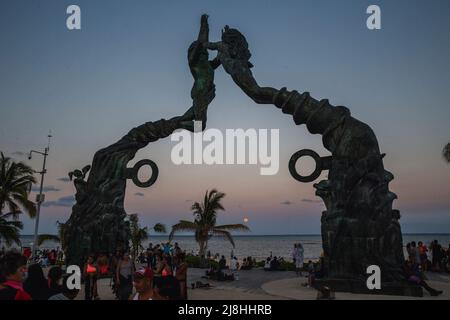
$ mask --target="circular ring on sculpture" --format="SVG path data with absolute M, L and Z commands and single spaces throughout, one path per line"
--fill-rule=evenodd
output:
M 147 159 L 146 159 L 138 161 L 132 169 L 131 167 L 131 178 L 134 184 L 139 187 L 143 188 L 147 188 L 154 184 L 158 178 L 159 170 L 156 164 L 156 163 L 151 160 Z M 138 175 L 138 173 L 141 167 L 146 166 L 146 164 L 150 166 L 152 170 L 152 174 L 150 178 L 146 181 L 143 182 L 139 180 Z
M 320 175 L 322 171 L 322 162 L 321 158 L 315 151 L 308 149 L 304 149 L 298 151 L 291 156 L 289 163 L 289 171 L 293 178 L 299 181 L 304 183 L 311 182 L 317 179 Z M 298 160 L 304 156 L 308 156 L 312 157 L 315 161 L 316 167 L 313 173 L 308 176 L 303 176 L 298 173 L 295 166 Z

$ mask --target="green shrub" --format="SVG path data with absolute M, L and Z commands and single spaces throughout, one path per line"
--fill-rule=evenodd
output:
M 185 261 L 188 265 L 188 267 L 193 268 L 208 268 L 212 267 L 214 268 L 218 268 L 218 262 L 214 260 L 208 260 L 206 259 L 202 264 L 202 259 L 198 256 L 188 255 L 185 257 Z
M 263 260 L 261 261 L 260 261 L 256 263 L 256 267 L 261 267 L 262 269 L 265 265 L 265 261 Z

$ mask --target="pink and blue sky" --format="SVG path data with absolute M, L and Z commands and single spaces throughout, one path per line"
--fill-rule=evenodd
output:
M 377 134 L 381 151 L 387 154 L 384 166 L 396 176 L 389 188 L 399 196 L 393 206 L 401 210 L 403 232 L 450 233 L 450 166 L 443 161 L 440 152 L 450 138 L 450 21 L 448 17 L 450 2 L 442 0 L 428 1 L 322 1 L 235 1 L 117 1 L 55 0 L 39 1 L 3 0 L 0 5 L 0 151 L 40 169 L 41 163 L 39 156 L 30 161 L 22 153 L 45 147 L 48 130 L 52 129 L 53 137 L 45 184 L 47 201 L 42 211 L 40 232 L 55 233 L 55 222 L 68 220 L 73 202 L 74 187 L 66 178 L 69 171 L 90 164 L 95 151 L 114 142 L 132 128 L 145 122 L 180 115 L 191 105 L 190 92 L 193 81 L 187 65 L 187 47 L 197 37 L 200 14 L 210 14 L 210 39 L 219 40 L 221 28 L 227 24 L 240 29 L 246 36 L 250 46 L 255 78 L 263 85 L 308 91 L 317 99 L 328 98 L 333 105 L 346 105 L 355 117 L 369 124 Z M 246 216 L 253 234 L 320 234 L 320 215 L 324 207 L 315 195 L 312 184 L 301 184 L 290 177 L 287 166 L 290 156 L 299 149 L 311 148 L 323 156 L 328 155 L 319 136 L 312 135 L 274 107 L 257 105 L 241 92 L 220 67 L 216 73 L 216 98 L 209 107 L 208 128 L 280 128 L 280 170 L 276 176 L 261 176 L 257 165 L 174 166 L 170 161 L 170 151 L 174 144 L 167 139 L 156 142 L 141 150 L 133 163 L 144 158 L 155 160 L 161 173 L 155 186 L 140 190 L 129 181 L 125 205 L 128 213 L 139 213 L 143 224 L 162 222 L 170 226 L 179 220 L 191 218 L 190 207 L 192 201 L 201 199 L 206 189 L 216 188 L 228 194 L 223 202 L 227 212 L 220 215 L 219 223 L 242 222 Z M 69 4 L 79 4 L 82 12 L 82 31 L 70 31 L 65 27 L 66 9 Z M 382 12 L 382 30 L 371 31 L 366 28 L 366 8 L 371 4 L 378 4 Z M 32 234 L 34 221 L 25 218 L 25 234 Z

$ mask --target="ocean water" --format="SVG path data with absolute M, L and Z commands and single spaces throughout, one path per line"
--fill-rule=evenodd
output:
M 248 256 L 252 256 L 258 260 L 262 260 L 268 257 L 271 252 L 273 256 L 282 257 L 290 261 L 294 244 L 300 242 L 304 248 L 304 255 L 306 260 L 310 259 L 314 260 L 319 258 L 322 251 L 322 243 L 320 235 L 259 235 L 257 236 L 245 235 L 234 236 L 235 246 L 234 250 L 230 243 L 221 238 L 210 238 L 208 245 L 208 249 L 212 255 L 218 253 L 225 256 L 226 258 L 230 257 L 232 251 L 240 260 Z M 428 245 L 434 240 L 438 240 L 443 247 L 448 247 L 450 243 L 450 234 L 403 234 L 403 241 L 404 247 L 408 242 L 415 241 L 421 241 Z M 193 252 L 198 253 L 198 246 L 193 236 L 175 236 L 172 242 L 178 242 L 181 248 L 188 253 Z M 157 236 L 152 235 L 143 245 L 147 247 L 149 242 L 155 245 L 159 243 L 167 242 L 168 237 L 159 235 Z M 33 236 L 22 236 L 22 246 L 31 246 L 33 240 Z M 56 248 L 59 244 L 54 242 L 48 241 L 41 246 L 42 249 Z

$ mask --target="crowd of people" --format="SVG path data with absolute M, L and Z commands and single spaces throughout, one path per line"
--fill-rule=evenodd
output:
M 409 282 L 420 286 L 427 290 L 431 296 L 437 296 L 443 293 L 443 291 L 432 288 L 429 285 L 426 281 L 427 280 L 424 272 L 428 271 L 431 272 L 443 272 L 450 273 L 450 246 L 445 250 L 437 240 L 433 240 L 429 246 L 426 246 L 423 242 L 419 241 L 416 245 L 415 241 L 406 244 L 407 257 L 403 266 L 403 271 L 406 277 Z
M 28 266 L 28 258 L 18 251 L 12 250 L 2 254 L 0 258 L 0 300 L 73 300 L 78 294 L 78 289 L 68 288 L 68 277 L 59 266 L 54 266 L 49 269 L 47 277 L 45 277 L 43 269 L 39 263 L 35 263 Z
M 95 300 L 100 299 L 97 286 L 98 279 L 105 277 L 111 279 L 110 285 L 117 300 L 168 300 L 187 299 L 187 275 L 188 265 L 185 260 L 186 254 L 176 242 L 173 246 L 169 242 L 153 246 L 151 242 L 147 248 L 136 257 L 132 257 L 129 252 L 117 251 L 115 255 L 97 254 L 88 256 L 81 272 L 84 285 L 84 300 Z M 76 298 L 80 290 L 68 288 L 66 275 L 61 267 L 63 263 L 64 254 L 59 248 L 40 251 L 32 261 L 28 251 L 19 252 L 14 250 L 6 251 L 4 247 L 0 250 L 0 300 L 8 299 L 19 300 L 67 300 Z M 403 266 L 404 275 L 409 282 L 422 287 L 433 296 L 441 295 L 442 291 L 431 288 L 426 281 L 425 271 L 450 273 L 450 248 L 445 248 L 435 239 L 428 246 L 421 242 L 411 242 L 406 245 L 407 256 Z M 245 257 L 240 264 L 236 256 L 232 253 L 228 264 L 225 256 L 215 255 L 216 263 L 211 265 L 206 274 L 209 279 L 220 281 L 231 280 L 239 280 L 239 270 L 250 270 L 258 265 L 253 257 Z M 308 282 L 303 285 L 314 287 L 314 280 L 326 276 L 322 257 L 318 262 L 309 261 L 304 264 L 304 249 L 301 243 L 295 243 L 292 253 L 292 257 L 297 275 L 302 276 L 302 272 L 307 271 Z M 284 258 L 270 254 L 264 263 L 264 270 L 269 271 L 286 270 Z M 212 256 L 208 252 L 209 260 Z
M 97 284 L 98 280 L 103 277 L 111 278 L 111 287 L 116 298 L 120 300 L 160 300 L 187 299 L 187 263 L 185 263 L 185 254 L 176 242 L 173 247 L 169 242 L 162 245 L 151 246 L 152 244 L 134 260 L 128 252 L 118 252 L 114 255 L 98 254 L 89 255 L 83 267 L 81 280 L 84 284 L 84 300 L 100 300 Z M 68 288 L 67 280 L 70 275 L 64 273 L 63 269 L 57 265 L 59 249 L 44 251 L 39 255 L 39 259 L 35 259 L 30 263 L 31 259 L 22 252 L 14 250 L 7 251 L 3 249 L 0 252 L 0 300 L 62 300 L 75 299 L 79 293 L 79 290 Z M 133 287 L 136 291 L 133 296 Z
M 136 290 L 136 285 L 133 281 L 137 277 L 150 282 L 153 291 L 158 299 L 166 299 L 170 300 L 179 299 L 187 300 L 187 271 L 188 267 L 185 261 L 185 253 L 176 242 L 173 247 L 170 243 L 158 244 L 154 246 L 150 243 L 147 249 L 137 257 L 137 263 L 142 266 L 136 272 L 136 264 L 133 260 L 128 252 L 123 253 L 119 252 L 114 256 L 110 265 L 113 276 L 112 288 L 118 300 L 126 300 L 130 298 L 133 290 L 133 283 Z
M 237 257 L 232 253 L 230 259 L 229 264 L 223 254 L 218 261 L 217 265 L 214 264 L 210 265 L 210 269 L 206 271 L 206 275 L 209 279 L 219 281 L 228 281 L 239 280 L 239 270 L 250 270 L 257 266 L 256 260 L 250 256 L 243 259 L 242 263 L 239 262 Z M 218 256 L 217 254 L 214 260 L 217 260 Z M 211 258 L 207 259 L 210 260 Z
M 422 271 L 443 272 L 450 273 L 450 244 L 446 250 L 437 240 L 433 240 L 429 246 L 426 246 L 423 242 L 419 241 L 416 245 L 416 242 L 414 241 L 407 243 L 406 248 L 409 260 L 420 267 Z

